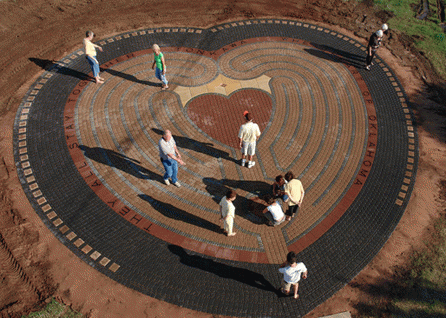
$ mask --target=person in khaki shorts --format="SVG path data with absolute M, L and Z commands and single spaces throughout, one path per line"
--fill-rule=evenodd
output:
M 239 132 L 238 136 L 239 140 L 239 145 L 241 149 L 242 155 L 241 165 L 245 167 L 246 161 L 246 156 L 248 160 L 247 168 L 252 168 L 256 163 L 253 161 L 253 157 L 255 154 L 256 142 L 261 133 L 259 127 L 256 123 L 253 123 L 253 119 L 252 114 L 245 110 L 244 115 L 246 123 L 241 126 Z
M 294 299 L 298 299 L 299 297 L 298 291 L 299 287 L 299 282 L 301 278 L 306 279 L 308 274 L 308 270 L 303 262 L 297 262 L 297 255 L 293 252 L 289 252 L 287 255 L 287 261 L 279 268 L 279 272 L 284 275 L 281 291 L 285 294 L 289 296 L 292 286 L 294 290 Z

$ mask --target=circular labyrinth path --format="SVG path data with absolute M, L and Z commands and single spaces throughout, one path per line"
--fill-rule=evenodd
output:
M 74 52 L 53 65 L 33 84 L 19 108 L 14 127 L 15 158 L 20 179 L 31 203 L 49 229 L 73 252 L 93 267 L 120 283 L 150 296 L 192 309 L 216 314 L 259 317 L 300 317 L 332 295 L 356 275 L 379 251 L 401 218 L 413 187 L 418 158 L 416 133 L 404 91 L 390 68 L 378 57 L 371 72 L 364 71 L 365 47 L 353 39 L 328 29 L 295 21 L 273 19 L 241 21 L 205 29 L 183 28 L 162 28 L 133 31 L 99 41 L 105 52 L 98 54 L 105 83 L 99 86 L 90 80 L 91 74 L 82 50 Z M 275 176 L 291 171 L 301 179 L 306 191 L 304 202 L 295 219 L 275 227 L 267 226 L 261 212 L 265 206 L 261 196 L 270 192 Z M 296 251 L 309 270 L 309 278 L 302 282 L 300 300 L 280 296 L 276 290 L 282 279 L 277 270 L 289 251 Z M 179 168 L 180 188 L 164 185 L 157 144 L 165 129 L 170 129 L 187 165 Z M 250 169 L 241 166 L 237 135 L 245 109 L 252 113 L 262 132 L 257 145 L 256 165 Z M 236 190 L 236 237 L 227 237 L 222 234 L 218 203 L 228 189 Z M 152 69 L 154 43 L 160 44 L 166 60 L 170 90 L 162 91 Z

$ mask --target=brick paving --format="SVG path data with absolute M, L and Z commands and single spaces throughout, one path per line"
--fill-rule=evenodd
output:
M 182 306 L 211 313 L 238 316 L 298 317 L 305 314 L 336 292 L 361 270 L 376 254 L 390 235 L 404 212 L 413 187 L 418 158 L 416 131 L 403 89 L 390 68 L 378 56 L 371 72 L 364 71 L 365 47 L 354 40 L 331 30 L 295 21 L 273 19 L 234 22 L 206 29 L 167 28 L 133 31 L 100 41 L 105 51 L 98 54 L 105 83 L 97 86 L 88 79 L 89 69 L 81 50 L 71 53 L 46 72 L 31 86 L 18 111 L 14 128 L 15 159 L 24 191 L 42 220 L 65 245 L 93 267 L 119 282 L 148 295 Z M 267 226 L 261 212 L 265 206 L 261 198 L 269 192 L 275 176 L 291 170 L 302 180 L 306 193 L 303 205 L 294 219 L 275 227 Z M 309 268 L 309 278 L 300 285 L 302 295 L 298 301 L 276 294 L 281 278 L 276 269 L 292 249 Z M 164 129 L 170 129 L 187 164 L 179 169 L 180 188 L 165 185 L 157 145 Z M 256 165 L 250 169 L 240 166 L 240 152 L 237 148 L 237 132 L 242 123 L 244 110 L 251 111 L 262 132 L 257 144 Z M 239 195 L 236 201 L 235 237 L 225 237 L 220 227 L 218 203 L 228 189 L 235 189 Z M 170 90 L 162 91 L 151 67 L 153 59 L 152 43 L 159 43 L 165 56 Z

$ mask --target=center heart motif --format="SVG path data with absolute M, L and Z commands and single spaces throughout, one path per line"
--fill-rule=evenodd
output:
M 204 132 L 216 140 L 232 147 L 238 149 L 238 133 L 241 125 L 245 123 L 243 114 L 247 109 L 253 116 L 253 121 L 258 124 L 261 132 L 263 132 L 269 122 L 272 111 L 272 101 L 269 95 L 263 91 L 258 89 L 242 89 L 232 94 L 228 97 L 217 94 L 207 94 L 201 95 L 191 100 L 187 106 L 187 113 L 190 119 Z

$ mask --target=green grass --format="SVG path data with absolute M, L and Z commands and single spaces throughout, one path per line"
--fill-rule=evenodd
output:
M 36 312 L 31 313 L 28 315 L 21 317 L 24 318 L 80 318 L 84 317 L 81 314 L 74 311 L 71 308 L 52 299 L 52 300 L 43 310 Z
M 429 0 L 430 5 L 429 8 L 431 12 L 426 20 L 420 20 L 416 18 L 416 11 L 412 8 L 420 2 L 416 0 L 374 0 L 375 6 L 379 9 L 392 12 L 395 16 L 388 21 L 389 29 L 396 29 L 401 31 L 412 37 L 415 41 L 416 48 L 425 54 L 437 72 L 442 78 L 446 79 L 446 36 L 439 24 L 439 20 L 437 15 L 436 0 Z

